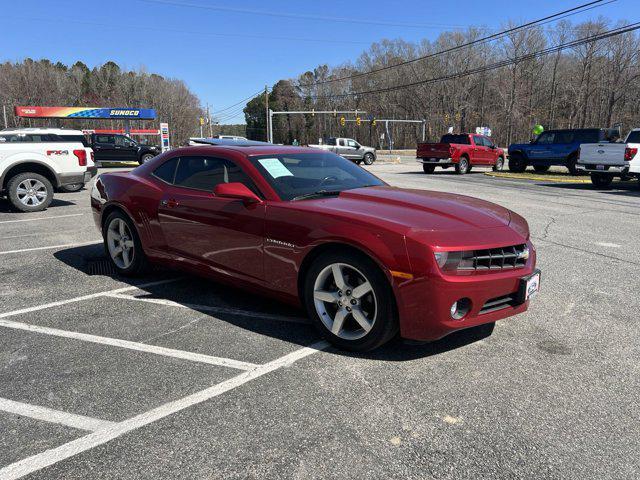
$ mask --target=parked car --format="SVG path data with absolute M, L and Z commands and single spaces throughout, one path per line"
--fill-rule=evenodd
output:
M 326 144 L 312 144 L 307 146 L 321 149 L 335 153 L 358 164 L 363 163 L 366 165 L 371 165 L 376 159 L 376 150 L 372 147 L 363 146 L 353 139 L 349 138 L 332 137 L 327 140 Z
M 157 146 L 143 145 L 130 138 L 125 135 L 112 134 L 95 133 L 91 135 L 91 145 L 95 153 L 95 158 L 96 162 L 135 162 L 142 164 L 148 161 L 160 153 L 160 148 Z
M 25 212 L 45 210 L 53 199 L 55 189 L 73 191 L 81 189 L 97 172 L 93 159 L 93 151 L 88 147 L 81 131 L 46 128 L 25 128 L 0 131 L 0 193 L 8 198 L 15 209 Z
M 576 167 L 579 172 L 585 172 L 590 174 L 592 183 L 598 187 L 608 187 L 616 176 L 624 179 L 635 176 L 640 180 L 640 156 L 638 152 L 640 145 L 640 129 L 635 129 L 630 131 L 624 143 L 606 142 L 587 144 L 581 144 L 579 151 L 579 157 Z
M 424 172 L 429 174 L 433 173 L 436 167 L 448 168 L 453 166 L 458 174 L 468 173 L 473 166 L 491 166 L 496 172 L 503 169 L 505 156 L 503 150 L 495 146 L 489 137 L 476 134 L 460 133 L 462 134 L 444 134 L 439 143 L 418 143 L 416 156 L 423 167 Z
M 588 129 L 575 129 L 549 130 L 542 133 L 532 142 L 525 144 L 513 144 L 508 147 L 509 163 L 509 170 L 513 172 L 524 172 L 529 164 L 538 172 L 547 172 L 552 165 L 566 166 L 570 173 L 574 175 L 577 173 L 576 165 L 578 157 L 578 150 L 581 144 L 592 143 L 597 143 L 608 140 L 620 132 L 616 129 L 590 128 Z
M 90 196 L 95 221 L 103 236 L 106 254 L 121 275 L 141 274 L 148 262 L 159 262 L 305 307 L 316 326 L 334 345 L 351 350 L 371 350 L 397 335 L 416 340 L 435 340 L 457 330 L 493 322 L 525 311 L 540 285 L 540 272 L 535 268 L 536 256 L 526 221 L 513 211 L 482 200 L 447 193 L 395 188 L 340 156 L 318 149 L 249 144 L 244 145 L 187 147 L 167 152 L 130 172 L 101 173 Z

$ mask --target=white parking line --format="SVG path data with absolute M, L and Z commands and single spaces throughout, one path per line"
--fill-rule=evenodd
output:
M 128 287 L 124 287 L 106 291 L 98 292 L 72 298 L 25 308 L 4 313 L 0 313 L 0 318 L 5 318 L 41 310 L 60 306 L 85 300 L 106 296 L 110 294 L 124 293 L 124 292 L 156 286 L 175 282 L 181 280 L 181 278 L 175 278 L 171 279 L 168 279 L 145 283 L 138 285 L 133 285 Z
M 72 244 L 65 244 L 39 247 L 23 249 L 6 251 L 0 251 L 0 255 L 12 254 L 43 250 L 58 249 L 76 247 L 94 245 L 102 243 L 102 241 L 93 241 L 89 242 L 85 242 Z
M 123 435 L 197 404 L 218 396 L 273 371 L 292 365 L 293 363 L 328 347 L 327 342 L 321 341 L 264 364 L 253 370 L 244 373 L 203 390 L 166 404 L 131 418 L 62 445 L 19 461 L 0 469 L 0 480 L 14 480 L 104 444 Z
M 212 356 L 168 348 L 125 340 L 82 333 L 78 332 L 63 330 L 8 320 L 0 319 L 0 327 L 9 328 L 65 338 L 105 345 L 164 356 L 219 366 L 244 370 L 252 370 L 256 368 L 256 364 L 248 363 L 226 358 Z
M 0 411 L 6 412 L 47 422 L 59 424 L 78 429 L 90 431 L 95 431 L 114 426 L 115 422 L 108 421 L 69 413 L 40 406 L 15 401 L 3 398 L 0 398 Z
M 82 216 L 87 215 L 84 213 L 77 214 L 71 214 L 55 216 L 44 217 L 30 218 L 23 219 L 13 220 L 0 221 L 0 224 L 12 223 L 25 222 L 37 221 L 71 217 Z
M 265 320 L 305 324 L 311 323 L 307 319 L 300 317 L 282 316 L 239 309 L 188 303 L 179 303 L 171 300 L 152 298 L 144 298 L 121 294 L 109 294 L 108 297 L 116 298 L 149 303 L 190 309 L 196 311 L 235 315 Z

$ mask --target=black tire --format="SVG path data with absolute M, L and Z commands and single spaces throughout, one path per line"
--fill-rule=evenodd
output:
M 375 349 L 392 339 L 398 333 L 398 321 L 395 300 L 390 286 L 385 276 L 375 263 L 365 255 L 354 252 L 335 252 L 324 253 L 314 261 L 306 275 L 304 286 L 304 294 L 305 306 L 309 315 L 316 327 L 327 340 L 338 348 L 353 351 L 367 351 Z M 363 305 L 368 295 L 375 299 L 376 307 L 371 329 L 360 338 L 352 339 L 346 339 L 331 332 L 321 319 L 316 306 L 314 297 L 315 283 L 323 271 L 333 264 L 344 264 L 361 272 L 372 287 L 372 293 L 364 296 L 360 299 Z M 347 313 L 344 321 L 345 331 L 349 325 L 359 328 L 351 313 Z M 353 283 L 354 279 L 345 274 L 345 280 Z M 344 294 L 343 300 L 347 299 L 347 290 Z M 336 304 L 330 302 L 329 307 Z
M 566 166 L 570 174 L 575 176 L 580 174 L 579 173 L 576 168 L 577 158 L 577 156 L 573 155 L 575 156 L 572 156 L 567 159 Z
M 375 159 L 374 155 L 371 153 L 366 153 L 363 158 L 363 161 L 365 165 L 371 165 L 374 163 Z
M 52 202 L 54 193 L 54 189 L 50 181 L 45 177 L 37 173 L 25 172 L 16 175 L 10 178 L 6 187 L 8 199 L 14 208 L 23 212 L 33 212 L 45 210 Z M 45 196 L 36 196 L 31 205 L 29 204 L 30 200 L 25 200 L 27 203 L 20 199 L 25 198 L 18 190 L 23 182 L 30 182 L 35 185 L 42 185 L 42 188 L 38 188 L 38 192 Z
M 516 173 L 521 173 L 525 171 L 527 167 L 527 162 L 522 156 L 513 154 L 509 158 L 509 166 L 508 164 L 509 171 Z
M 496 159 L 496 163 L 494 165 L 492 169 L 494 171 L 502 171 L 504 167 L 504 158 L 501 156 Z
M 79 183 L 77 184 L 73 184 L 61 186 L 60 189 L 63 192 L 72 193 L 77 192 L 83 189 L 84 185 L 83 183 Z
M 102 230 L 104 248 L 107 257 L 115 268 L 118 274 L 127 277 L 133 277 L 141 275 L 147 270 L 148 262 L 145 254 L 137 231 L 133 223 L 129 217 L 121 211 L 117 210 L 109 214 L 103 223 Z M 112 222 L 117 219 L 123 220 L 126 223 L 134 243 L 133 259 L 127 268 L 123 268 L 117 264 L 110 254 L 107 237 L 107 231 Z
M 468 157 L 464 156 L 461 156 L 459 161 L 460 162 L 455 165 L 455 169 L 457 174 L 463 175 L 469 172 L 471 168 Z
M 594 186 L 598 188 L 606 188 L 610 186 L 613 180 L 613 175 L 608 174 L 596 173 L 591 173 L 591 181 Z
M 141 156 L 138 163 L 141 165 L 149 161 L 155 157 L 156 156 L 150 153 L 146 153 Z
M 550 167 L 551 166 L 545 165 L 534 165 L 534 170 L 539 173 L 544 173 L 548 171 L 549 171 Z
M 424 173 L 429 174 L 433 174 L 435 170 L 435 165 L 423 164 L 423 169 Z

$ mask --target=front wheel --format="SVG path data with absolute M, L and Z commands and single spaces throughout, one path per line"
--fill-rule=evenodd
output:
M 456 173 L 463 175 L 469 172 L 470 168 L 469 160 L 465 157 L 461 157 L 458 164 L 455 165 Z
M 591 179 L 592 183 L 595 187 L 602 188 L 606 188 L 610 186 L 613 180 L 613 176 L 609 174 L 591 173 Z
M 523 158 L 519 156 L 514 155 L 509 157 L 509 162 L 508 167 L 511 172 L 517 173 L 521 173 L 525 171 L 527 167 L 527 163 Z
M 13 207 L 22 212 L 32 212 L 41 211 L 47 208 L 53 200 L 53 187 L 50 181 L 46 177 L 35 173 L 26 172 L 14 176 L 7 182 L 7 196 Z
M 397 316 L 393 294 L 386 278 L 374 262 L 364 255 L 348 252 L 332 252 L 321 256 L 314 261 L 306 277 L 304 295 L 306 308 L 314 323 L 324 337 L 337 347 L 353 351 L 367 351 L 377 348 L 392 338 L 398 330 Z
M 366 153 L 363 158 L 365 165 L 371 165 L 373 164 L 375 159 L 373 154 L 371 153 Z
M 135 276 L 140 274 L 146 269 L 147 261 L 139 237 L 131 219 L 126 215 L 119 211 L 115 211 L 108 216 L 103 226 L 103 235 L 105 250 L 116 269 L 119 274 L 125 276 Z
M 493 167 L 493 171 L 502 171 L 504 167 L 504 158 L 502 157 L 498 157 Z
M 433 174 L 435 170 L 435 165 L 423 164 L 423 169 L 424 173 L 429 174 Z

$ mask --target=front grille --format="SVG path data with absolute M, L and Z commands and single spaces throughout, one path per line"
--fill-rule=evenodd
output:
M 517 303 L 515 299 L 515 294 L 509 295 L 495 298 L 488 300 L 479 311 L 479 314 L 484 314 L 492 312 L 506 308 L 515 306 Z
M 524 244 L 519 245 L 490 249 L 485 249 L 468 252 L 464 252 L 463 260 L 458 268 L 460 270 L 496 270 L 520 268 L 525 266 L 529 256 L 528 247 Z

